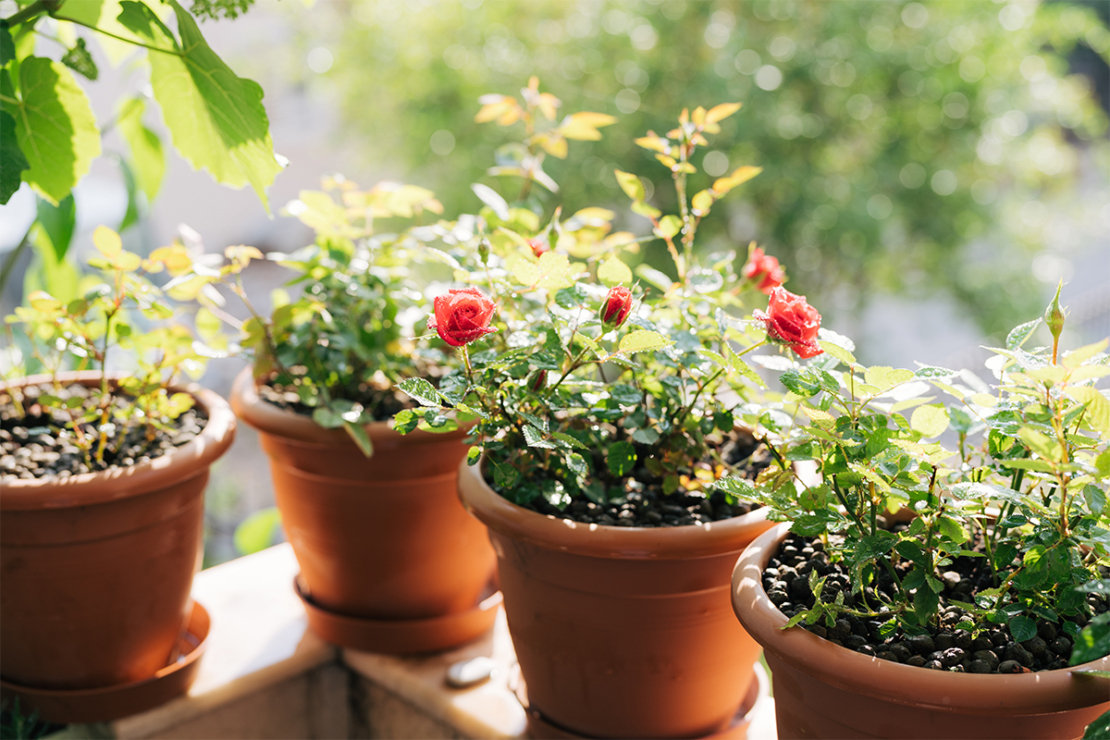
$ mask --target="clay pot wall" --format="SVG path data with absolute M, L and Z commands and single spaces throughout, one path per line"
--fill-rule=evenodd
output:
M 81 689 L 127 683 L 151 677 L 172 659 L 190 611 L 190 587 L 202 555 L 204 492 L 210 465 L 228 449 L 234 436 L 235 420 L 226 402 L 211 391 L 188 389 L 210 416 L 197 438 L 163 456 L 128 468 L 61 478 L 46 478 L 5 483 L 0 495 L 0 673 L 4 680 L 26 686 L 55 689 Z M 60 375 L 63 380 L 92 384 L 100 381 L 97 373 Z M 23 379 L 19 385 L 49 381 L 49 375 Z
M 507 620 L 531 706 L 552 724 L 586 736 L 620 738 L 695 737 L 716 731 L 731 721 L 749 687 L 759 648 L 733 620 L 727 592 L 728 574 L 740 551 L 770 525 L 761 511 L 708 525 L 670 528 L 629 528 L 581 524 L 543 515 L 516 506 L 492 491 L 475 468 L 462 464 L 459 476 L 460 494 L 466 507 L 487 525 L 498 557 Z
M 387 421 L 367 425 L 375 453 L 368 459 L 342 429 L 324 429 L 306 417 L 284 410 L 259 398 L 248 370 L 237 379 L 231 403 L 242 420 L 259 430 L 262 445 L 270 459 L 275 495 L 286 533 L 300 565 L 303 582 L 314 603 L 338 614 L 382 620 L 425 619 L 472 609 L 494 575 L 495 558 L 483 526 L 464 511 L 456 495 L 457 468 L 466 453 L 465 429 L 443 434 L 415 431 L 404 437 L 391 429 Z

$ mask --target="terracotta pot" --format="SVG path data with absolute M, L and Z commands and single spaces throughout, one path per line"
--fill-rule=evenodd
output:
M 259 431 L 262 445 L 270 460 L 276 498 L 286 533 L 301 568 L 301 577 L 314 603 L 338 614 L 376 619 L 419 620 L 474 609 L 494 574 L 495 558 L 483 526 L 464 511 L 456 496 L 457 467 L 467 451 L 464 429 L 442 435 L 418 430 L 402 437 L 384 421 L 367 425 L 375 451 L 368 459 L 342 429 L 324 429 L 310 419 L 260 400 L 249 370 L 239 376 L 232 393 L 231 404 L 240 418 Z
M 176 648 L 191 611 L 190 588 L 202 555 L 204 492 L 211 464 L 227 450 L 234 437 L 235 420 L 226 402 L 211 391 L 187 388 L 210 418 L 197 438 L 154 460 L 123 469 L 58 478 L 20 480 L 4 485 L 0 498 L 0 673 L 10 683 L 46 689 L 88 689 L 132 682 L 150 678 L 176 657 Z M 62 373 L 61 379 L 91 385 L 99 382 L 99 373 Z M 49 381 L 50 376 L 35 376 L 19 381 L 18 386 Z
M 982 675 L 941 672 L 884 661 L 839 647 L 801 628 L 780 629 L 789 620 L 773 605 L 762 586 L 762 571 L 789 531 L 785 523 L 763 534 L 741 556 L 732 575 L 733 607 L 745 629 L 763 646 L 773 677 L 779 740 L 799 738 L 1080 738 L 1086 725 L 1110 708 L 1110 685 L 1107 680 L 1074 673 L 1084 669 L 1110 670 L 1110 657 L 1067 669 L 1015 675 Z
M 498 560 L 506 615 L 530 704 L 550 723 L 584 736 L 620 738 L 694 737 L 712 733 L 730 723 L 748 690 L 759 648 L 732 619 L 727 592 L 728 574 L 738 554 L 754 537 L 770 526 L 762 511 L 708 525 L 667 528 L 633 528 L 580 524 L 519 508 L 491 490 L 477 468 L 460 465 L 459 490 L 465 506 L 488 526 Z

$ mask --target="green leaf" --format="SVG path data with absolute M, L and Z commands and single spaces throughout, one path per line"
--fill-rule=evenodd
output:
M 1106 508 L 1107 498 L 1106 492 L 1102 491 L 1099 487 L 1089 484 L 1084 486 L 1083 491 L 1084 498 L 1091 512 L 1097 516 L 1101 516 Z
M 682 227 L 682 220 L 678 217 L 674 215 L 668 215 L 660 219 L 658 228 L 656 230 L 656 234 L 663 238 L 670 238 L 678 234 Z
M 577 453 L 571 452 L 564 455 L 564 459 L 569 470 L 580 480 L 584 479 L 589 473 L 589 467 L 585 458 Z
M 349 421 L 344 421 L 344 427 L 348 434 L 355 442 L 366 458 L 372 457 L 374 450 L 373 445 L 367 430 L 363 424 Z
M 648 427 L 646 428 L 637 429 L 632 435 L 633 441 L 647 445 L 652 445 L 659 441 L 660 435 L 655 429 Z
M 122 233 L 129 227 L 138 222 L 140 215 L 138 199 L 139 187 L 133 170 L 124 157 L 117 157 L 117 163 L 124 180 L 127 197 L 127 207 L 116 232 Z
M 426 380 L 422 378 L 409 378 L 400 382 L 397 387 L 416 401 L 423 406 L 437 408 L 442 407 L 440 395 L 432 385 Z
M 825 352 L 846 365 L 856 365 L 858 363 L 854 355 L 846 349 L 838 345 L 828 341 L 818 340 L 818 344 Z
M 728 358 L 728 365 L 731 371 L 735 372 L 747 379 L 759 388 L 766 388 L 765 382 L 746 361 L 736 354 L 726 342 L 725 345 Z
M 18 190 L 23 180 L 23 172 L 31 167 L 20 148 L 16 131 L 16 122 L 7 111 L 0 111 L 0 205 L 6 204 L 14 193 Z M 6 80 L 8 74 L 5 69 L 2 73 Z
M 176 0 L 168 0 L 177 17 L 180 43 L 148 7 L 136 2 L 124 1 L 118 21 L 149 44 L 170 52 L 149 52 L 152 86 L 177 151 L 197 169 L 207 169 L 218 182 L 234 187 L 250 184 L 268 211 L 269 205 L 265 190 L 282 168 L 274 155 L 261 88 L 253 81 L 238 77 L 208 46 L 193 19 Z
M 320 406 L 313 410 L 312 418 L 315 423 L 327 429 L 339 428 L 345 424 L 342 413 L 332 408 L 325 406 Z
M 510 221 L 510 213 L 508 204 L 503 197 L 491 188 L 483 184 L 475 183 L 470 186 L 472 190 L 482 202 L 492 209 L 499 219 L 506 221 Z
M 556 449 L 556 444 L 546 439 L 544 433 L 539 429 L 532 425 L 526 425 L 523 429 L 525 439 L 528 446 L 531 447 L 545 449 Z
M 1104 612 L 1090 620 L 1087 626 L 1082 629 L 1075 639 L 1069 664 L 1073 666 L 1099 659 L 1110 654 L 1110 612 Z
M 630 209 L 636 214 L 650 218 L 655 218 L 661 215 L 662 212 L 658 209 L 642 201 L 637 201 L 632 203 Z
M 780 375 L 779 381 L 789 390 L 800 397 L 807 398 L 815 395 L 821 391 L 821 386 L 814 378 L 807 374 L 794 370 L 788 370 Z
M 611 286 L 631 283 L 633 279 L 633 275 L 631 271 L 624 262 L 614 255 L 601 264 L 598 268 L 597 274 L 600 281 L 606 285 Z
M 926 405 L 915 409 L 910 419 L 911 428 L 926 437 L 934 437 L 939 435 L 947 429 L 949 422 L 949 417 L 947 412 L 942 406 Z
M 960 524 L 950 517 L 944 516 L 940 516 L 937 520 L 939 530 L 942 535 L 956 544 L 962 544 L 968 540 L 968 536 L 966 531 Z
M 1020 325 L 1011 330 L 1006 339 L 1006 348 L 1011 351 L 1020 347 L 1040 324 L 1042 320 L 1039 318 Z
M 914 610 L 920 623 L 925 624 L 931 615 L 937 612 L 939 604 L 939 596 L 930 588 L 918 588 L 914 595 Z
M 1084 593 L 1093 593 L 1105 595 L 1110 595 L 1110 579 L 1099 579 L 1084 583 L 1075 587 L 1075 590 Z
M 273 545 L 277 534 L 281 526 L 281 518 L 279 510 L 275 507 L 269 507 L 253 513 L 246 518 L 235 528 L 233 539 L 236 549 L 243 555 L 249 555 L 265 549 Z
M 1110 711 L 1102 714 L 1088 725 L 1081 740 L 1110 740 Z M 1096 675 L 1100 675 L 1106 672 L 1097 672 Z M 1103 675 L 1102 677 L 1110 677 L 1110 675 Z
M 945 379 L 955 377 L 959 372 L 940 367 L 932 366 L 922 366 L 914 373 L 915 377 L 923 379 Z
M 8 25 L 0 25 L 0 67 L 5 66 L 15 57 L 16 53 L 15 46 Z
M 702 190 L 695 194 L 691 200 L 691 205 L 693 209 L 697 211 L 699 216 L 705 216 L 710 210 L 714 201 L 713 195 L 707 190 Z
M 78 36 L 75 46 L 67 50 L 60 60 L 63 64 L 88 79 L 94 81 L 98 78 L 99 71 L 93 58 L 86 46 L 86 42 L 84 38 Z
M 716 488 L 735 497 L 740 500 L 749 501 L 754 499 L 756 495 L 755 487 L 750 480 L 733 476 L 727 476 L 720 479 L 711 484 Z
M 166 163 L 162 141 L 156 133 L 144 126 L 142 120 L 145 110 L 145 104 L 141 98 L 135 98 L 123 105 L 117 121 L 117 126 L 131 150 L 131 157 L 140 187 L 149 202 L 153 201 L 159 190 L 164 175 Z
M 627 354 L 632 354 L 640 352 L 657 350 L 674 343 L 657 332 L 648 330 L 634 330 L 622 338 L 619 345 L 618 353 Z
M 556 442 L 558 446 L 570 449 L 589 449 L 586 445 L 571 435 L 560 432 L 554 432 L 550 435 Z
M 1015 642 L 1023 642 L 1036 636 L 1037 630 L 1035 621 L 1030 617 L 1023 615 L 1019 615 L 1011 618 L 1008 624 L 1011 635 Z
M 474 466 L 480 459 L 483 451 L 482 447 L 476 445 L 469 447 L 466 458 L 468 466 Z
M 1110 435 L 1110 401 L 1097 388 L 1087 386 L 1070 387 L 1068 392 L 1078 401 L 1087 405 L 1084 417 L 1088 425 L 1093 429 L 1106 435 Z
M 32 237 L 36 255 L 24 278 L 24 295 L 29 295 L 37 290 L 43 290 L 59 300 L 67 302 L 79 297 L 79 275 L 73 261 L 58 258 L 44 229 L 37 229 Z
M 393 416 L 393 429 L 403 436 L 415 430 L 418 426 L 420 421 L 420 417 L 417 412 L 411 409 L 404 409 Z
M 76 223 L 76 212 L 74 199 L 71 193 L 61 200 L 56 206 L 41 197 L 36 199 L 37 215 L 37 221 L 44 230 L 59 261 L 65 258 L 72 239 Z
M 631 173 L 615 170 L 615 174 L 618 184 L 628 197 L 637 202 L 643 202 L 645 195 L 645 191 L 643 185 L 638 176 Z
M 68 195 L 73 187 L 88 171 L 92 161 L 101 153 L 100 133 L 87 97 L 69 70 L 60 63 L 38 57 L 27 57 L 20 62 L 18 99 L 11 89 L 11 82 L 5 74 L 5 84 L 0 86 L 3 97 L 0 107 L 16 121 L 15 129 L 18 146 L 30 165 L 22 178 L 52 203 L 57 204 Z M 4 168 L 9 166 L 5 159 Z
M 625 476 L 632 470 L 635 465 L 637 458 L 634 446 L 630 442 L 624 441 L 619 441 L 614 443 L 609 447 L 607 455 L 607 463 L 610 471 L 614 476 L 621 477 Z

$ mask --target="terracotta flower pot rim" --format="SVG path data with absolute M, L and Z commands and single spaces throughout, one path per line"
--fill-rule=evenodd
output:
M 157 458 L 124 468 L 79 474 L 63 478 L 18 479 L 4 485 L 0 497 L 0 510 L 9 511 L 82 506 L 121 499 L 159 489 L 203 473 L 228 449 L 234 439 L 235 417 L 226 401 L 213 391 L 191 384 L 185 386 L 171 386 L 170 391 L 190 393 L 208 414 L 208 420 L 201 432 L 191 441 Z M 57 377 L 64 382 L 77 382 L 87 386 L 99 383 L 101 375 L 96 371 L 60 372 Z M 0 383 L 0 390 L 53 381 L 53 375 L 41 374 Z
M 663 560 L 711 557 L 741 545 L 750 534 L 750 527 L 766 521 L 767 512 L 762 508 L 741 516 L 705 524 L 674 527 L 625 527 L 579 523 L 532 511 L 514 504 L 493 491 L 480 472 L 485 458 L 478 465 L 470 466 L 463 459 L 459 469 L 459 489 L 464 505 L 490 528 L 524 541 L 549 549 L 596 557 Z
M 953 673 L 905 665 L 867 656 L 834 644 L 800 628 L 781 630 L 789 619 L 773 605 L 762 584 L 762 570 L 789 531 L 789 522 L 771 528 L 753 541 L 738 560 L 732 579 L 733 608 L 746 631 L 766 649 L 794 667 L 826 683 L 851 692 L 897 703 L 927 707 L 940 711 L 998 715 L 1058 712 L 1105 703 L 1107 694 L 1107 679 L 1073 674 L 1082 670 L 1110 670 L 1110 656 L 1069 668 L 1013 675 Z
M 249 366 L 236 377 L 230 397 L 231 407 L 237 416 L 255 429 L 301 443 L 305 446 L 333 447 L 337 444 L 354 444 L 345 430 L 324 428 L 308 417 L 282 408 L 260 398 Z M 437 433 L 419 430 L 403 435 L 393 430 L 391 421 L 377 421 L 364 425 L 375 447 L 395 447 L 401 444 L 418 445 L 464 438 L 475 422 L 465 423 L 453 432 Z

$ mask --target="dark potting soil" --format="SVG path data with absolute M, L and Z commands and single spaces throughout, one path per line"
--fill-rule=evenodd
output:
M 96 445 L 87 457 L 78 446 L 75 433 L 67 427 L 70 417 L 62 410 L 45 408 L 35 400 L 42 394 L 51 394 L 64 400 L 82 398 L 85 404 L 73 411 L 74 417 L 96 407 L 97 400 L 87 387 L 75 384 L 56 389 L 50 383 L 23 387 L 18 391 L 25 415 L 21 417 L 9 391 L 0 391 L 0 482 L 17 479 L 35 479 L 55 476 L 62 478 L 78 474 L 124 468 L 159 457 L 192 440 L 201 432 L 208 419 L 206 412 L 197 405 L 184 412 L 165 429 L 142 426 L 119 427 L 109 435 L 102 462 L 96 460 Z M 85 423 L 80 426 L 87 437 L 100 439 L 95 424 Z M 115 396 L 114 403 L 121 407 L 128 402 L 127 396 Z
M 640 465 L 626 482 L 626 493 L 623 499 L 602 503 L 578 499 L 571 501 L 564 509 L 560 509 L 541 497 L 523 506 L 539 513 L 582 523 L 627 527 L 670 527 L 696 525 L 742 516 L 760 507 L 760 504 L 745 502 L 729 504 L 724 493 L 715 489 L 707 496 L 702 492 L 691 492 L 681 489 L 669 495 L 663 492 L 661 482 Z M 736 435 L 725 441 L 721 448 L 722 457 L 732 466 L 740 465 L 736 474 L 751 480 L 772 463 L 771 454 L 751 437 Z
M 991 625 L 976 635 L 955 626 L 968 618 L 967 612 L 948 601 L 972 602 L 974 592 L 992 587 L 990 572 L 981 566 L 981 558 L 959 557 L 942 576 L 944 590 L 940 595 L 940 624 L 923 635 L 908 635 L 899 628 L 885 639 L 878 630 L 888 617 L 864 618 L 849 615 L 838 618 L 831 629 L 823 619 L 812 625 L 802 622 L 799 626 L 837 645 L 877 658 L 935 670 L 974 673 L 1026 673 L 1067 667 L 1073 644 L 1072 638 L 1055 624 L 1046 620 L 1037 620 L 1037 636 L 1023 642 L 1014 642 L 1007 625 Z M 844 605 L 864 608 L 860 597 L 851 593 L 848 570 L 840 563 L 829 563 L 821 538 L 806 539 L 791 532 L 763 572 L 763 585 L 771 600 L 781 612 L 790 617 L 813 606 L 816 602 L 808 581 L 811 570 L 826 578 L 822 593 L 822 601 L 834 602 L 837 593 L 844 591 Z M 887 572 L 881 570 L 876 579 L 877 587 L 888 596 L 893 596 L 895 584 Z M 1090 594 L 1087 601 L 1097 615 L 1110 609 L 1105 596 Z M 879 604 L 872 586 L 863 591 L 865 601 L 873 608 Z M 1071 619 L 1079 628 L 1087 623 L 1087 617 Z
M 399 411 L 417 406 L 414 401 L 401 391 L 390 388 L 376 388 L 362 383 L 356 393 L 350 394 L 354 397 L 342 396 L 347 400 L 361 404 L 377 422 L 391 419 Z M 311 418 L 315 409 L 303 403 L 294 386 L 277 386 L 265 384 L 258 386 L 258 393 L 260 398 L 285 410 Z

